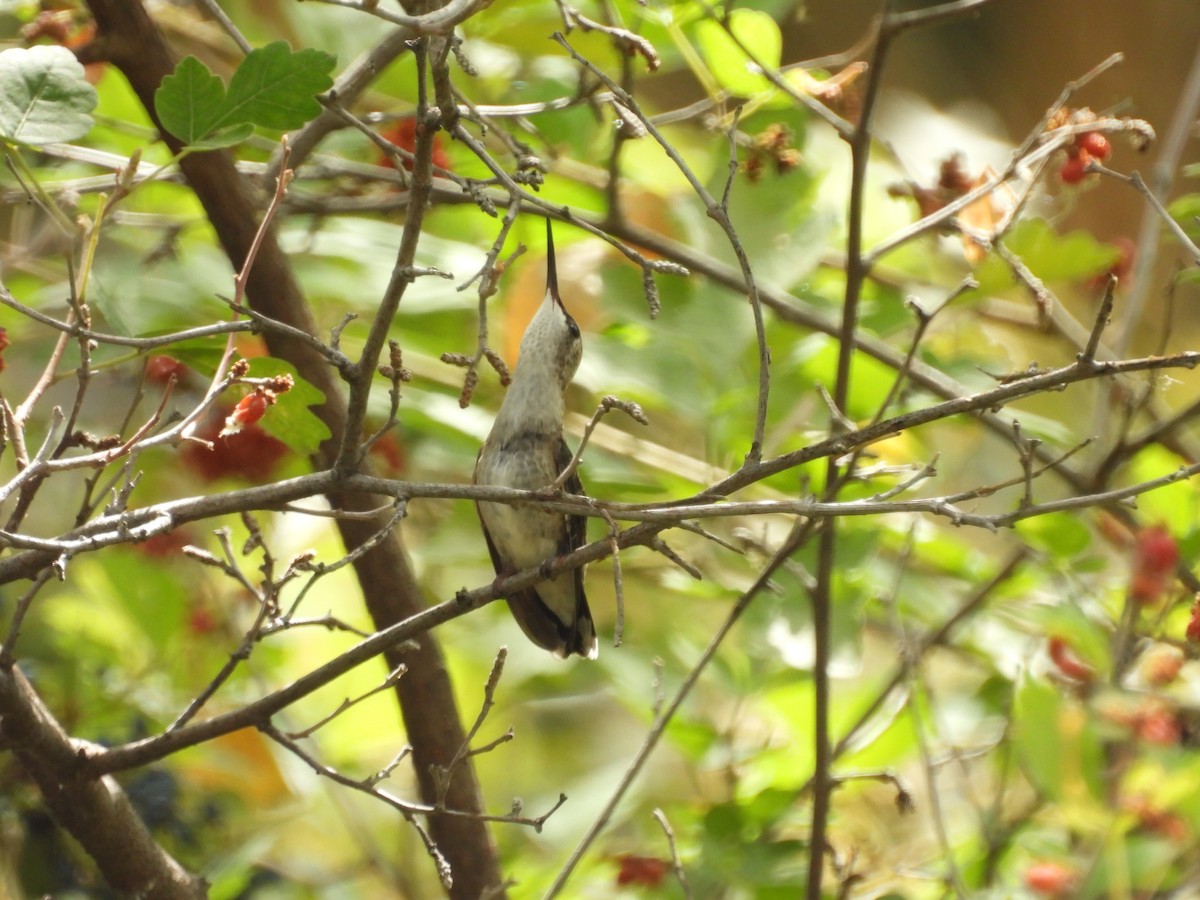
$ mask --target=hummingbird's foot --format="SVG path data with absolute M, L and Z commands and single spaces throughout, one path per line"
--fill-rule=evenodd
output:
M 552 574 L 552 566 L 562 557 L 556 557 L 545 560 L 539 567 L 539 573 L 543 579 L 549 579 Z

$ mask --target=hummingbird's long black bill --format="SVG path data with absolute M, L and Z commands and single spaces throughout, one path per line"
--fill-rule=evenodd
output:
M 555 252 L 551 222 L 548 217 L 546 221 L 547 241 L 547 290 L 558 305 L 562 305 L 558 287 Z

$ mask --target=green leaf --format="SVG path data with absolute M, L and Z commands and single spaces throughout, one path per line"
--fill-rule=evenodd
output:
M 1197 223 L 1200 218 L 1200 194 L 1192 193 L 1177 198 L 1169 205 L 1168 210 L 1171 216 L 1190 234 L 1195 234 L 1197 230 Z
M 1121 252 L 1115 245 L 1099 241 L 1087 231 L 1078 230 L 1060 236 L 1045 219 L 1032 218 L 1018 224 L 1004 242 L 1012 253 L 1023 260 L 1026 266 L 1038 277 L 1047 282 L 1078 281 L 1093 277 L 1106 271 L 1118 261 Z M 1007 264 L 995 254 L 989 254 L 976 270 L 976 278 L 980 283 L 982 292 L 1001 290 L 1013 283 L 1013 277 Z
M 314 97 L 332 87 L 331 72 L 337 60 L 333 55 L 313 49 L 306 49 L 293 53 L 285 42 L 277 41 L 251 52 L 240 64 L 232 77 L 223 108 L 222 125 L 249 122 L 257 126 L 281 130 L 297 128 L 317 115 L 322 109 Z
M 189 57 L 181 62 L 174 73 L 166 78 L 155 95 L 155 107 L 163 126 L 173 135 L 191 147 L 203 150 L 232 146 L 249 137 L 255 127 L 283 130 L 298 128 L 319 113 L 321 108 L 314 96 L 332 86 L 331 72 L 336 62 L 335 56 L 309 48 L 293 53 L 285 42 L 279 41 L 253 51 L 245 57 L 234 73 L 227 91 L 220 79 L 195 57 Z
M 211 132 L 219 118 L 226 95 L 224 84 L 197 57 L 189 56 L 179 63 L 174 73 L 165 77 L 155 94 L 154 102 L 156 111 L 163 126 L 174 136 L 188 145 L 195 144 Z
M 293 366 L 281 360 L 270 357 L 257 357 L 250 360 L 249 377 L 263 378 L 290 373 L 295 383 L 292 389 L 279 395 L 277 402 L 258 423 L 270 434 L 298 453 L 307 456 L 315 452 L 321 443 L 332 435 L 325 423 L 312 412 L 311 408 L 325 403 L 325 395 L 311 384 L 298 376 Z
M 757 66 L 738 45 L 738 41 L 753 54 L 756 62 L 769 69 L 778 69 L 782 56 L 782 36 L 778 25 L 767 13 L 750 9 L 734 9 L 730 15 L 727 30 L 718 22 L 706 19 L 696 23 L 697 44 L 713 76 L 721 86 L 734 95 L 751 96 L 773 90 L 772 84 L 759 71 Z
M 37 46 L 26 49 L 14 48 L 0 52 L 0 139 L 35 146 L 78 139 L 89 131 L 94 123 L 90 113 L 97 104 L 97 91 L 85 80 L 83 67 L 70 50 L 59 46 Z
M 1014 720 L 1018 729 L 1015 736 L 1018 753 L 1027 776 L 1036 789 L 1052 797 L 1059 798 L 1064 790 L 1065 770 L 1064 749 L 1060 733 L 1060 723 L 1062 716 L 1062 700 L 1057 691 L 1047 684 L 1028 678 L 1021 687 L 1017 696 Z
M 1053 557 L 1061 559 L 1068 559 L 1081 553 L 1089 548 L 1091 541 L 1091 532 L 1081 517 L 1073 513 L 1060 512 L 1035 517 L 1018 522 L 1014 529 L 1031 545 Z
M 1014 735 L 1018 758 L 1029 780 L 1040 793 L 1057 801 L 1067 798 L 1084 799 L 1089 796 L 1096 798 L 1103 796 L 1104 756 L 1098 738 L 1083 708 L 1046 683 L 1029 678 L 1019 687 L 1014 708 Z
M 237 145 L 250 137 L 254 131 L 254 127 L 250 122 L 226 127 L 210 133 L 207 137 L 189 144 L 195 150 L 210 150 L 221 149 Z

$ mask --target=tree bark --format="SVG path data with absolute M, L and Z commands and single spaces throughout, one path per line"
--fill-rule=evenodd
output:
M 77 748 L 17 667 L 10 666 L 0 669 L 0 738 L 38 787 L 53 818 L 80 843 L 97 864 L 105 879 L 116 889 L 150 900 L 194 900 L 208 895 L 205 880 L 189 872 L 157 844 L 113 777 L 90 778 L 80 775 Z

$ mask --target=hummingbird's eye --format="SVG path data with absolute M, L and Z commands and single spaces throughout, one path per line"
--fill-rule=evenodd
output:
M 567 326 L 572 338 L 578 339 L 580 336 L 580 330 L 577 324 L 573 318 L 567 317 Z

